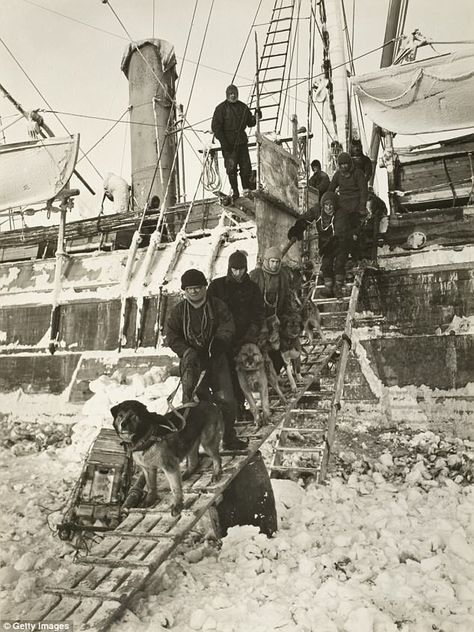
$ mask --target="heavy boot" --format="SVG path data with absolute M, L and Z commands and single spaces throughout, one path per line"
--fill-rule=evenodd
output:
M 232 190 L 232 198 L 234 201 L 240 197 L 239 191 L 238 184 L 237 174 L 228 174 L 229 180 Z
M 223 448 L 225 450 L 233 451 L 246 450 L 247 448 L 247 443 L 241 440 L 237 436 L 236 431 L 234 425 L 234 421 L 227 415 L 223 413 L 224 421 Z
M 252 414 L 250 410 L 245 407 L 245 403 L 243 402 L 239 403 L 237 411 L 237 421 L 253 421 L 254 419 Z
M 331 298 L 334 296 L 333 291 L 333 280 L 329 278 L 325 278 L 327 279 L 324 279 L 324 287 L 321 291 L 321 295 L 326 298 Z

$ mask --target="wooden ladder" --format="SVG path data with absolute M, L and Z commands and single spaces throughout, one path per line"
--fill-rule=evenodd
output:
M 273 131 L 277 133 L 281 115 L 282 96 L 287 68 L 287 62 L 290 46 L 290 39 L 295 6 L 295 0 L 275 0 L 258 67 L 258 84 L 260 99 L 259 107 L 262 111 L 262 116 L 260 120 L 261 132 L 263 122 L 266 131 Z M 254 86 L 250 101 L 250 109 L 257 107 L 257 85 Z
M 5 618 L 65 621 L 72 621 L 76 630 L 104 631 L 125 612 L 136 595 L 146 587 L 159 567 L 166 561 L 204 514 L 208 514 L 214 524 L 217 509 L 226 502 L 226 494 L 233 486 L 247 494 L 255 478 L 255 465 L 260 465 L 257 476 L 265 475 L 269 485 L 268 475 L 258 450 L 279 425 L 300 406 L 299 401 L 324 367 L 334 358 L 339 342 L 326 344 L 323 356 L 317 346 L 303 358 L 302 368 L 306 378 L 305 385 L 294 395 L 285 407 L 281 406 L 275 394 L 271 393 L 272 424 L 257 429 L 253 422 L 236 425 L 238 437 L 250 439 L 248 449 L 244 452 L 223 451 L 222 455 L 223 475 L 218 483 L 211 483 L 212 464 L 208 456 L 202 459 L 199 469 L 187 480 L 183 482 L 184 508 L 179 516 L 174 517 L 170 515 L 171 495 L 168 489 L 154 508 L 131 508 L 127 517 L 113 530 L 100 534 L 101 540 L 93 544 L 87 554 L 77 559 L 74 571 L 57 586 L 49 586 L 34 604 L 12 604 L 12 612 L 3 613 Z M 103 431 L 95 441 L 107 442 L 111 450 L 119 449 L 120 439 L 110 430 Z
M 335 431 L 344 390 L 344 381 L 351 344 L 352 324 L 354 319 L 360 289 L 365 271 L 365 266 L 356 271 L 353 284 L 348 284 L 351 289 L 350 297 L 339 298 L 322 298 L 318 296 L 321 286 L 314 287 L 311 299 L 317 306 L 325 306 L 328 310 L 320 311 L 322 331 L 325 335 L 333 338 L 333 342 L 324 344 L 320 342 L 309 353 L 320 353 L 320 359 L 316 371 L 312 371 L 299 393 L 298 406 L 289 408 L 282 421 L 273 454 L 270 470 L 271 476 L 310 476 L 317 477 L 319 482 L 323 482 L 326 476 L 335 436 Z M 331 384 L 321 390 L 320 377 L 324 378 Z

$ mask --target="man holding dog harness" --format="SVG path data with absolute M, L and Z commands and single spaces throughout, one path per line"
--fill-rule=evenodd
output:
M 231 347 L 235 332 L 233 318 L 225 303 L 218 298 L 207 295 L 207 281 L 201 270 L 189 269 L 181 276 L 181 287 L 184 292 L 184 299 L 174 307 L 166 324 L 166 344 L 180 357 L 180 372 L 182 383 L 183 403 L 192 401 L 195 388 L 204 369 L 205 375 L 196 393 L 199 399 L 208 399 L 211 388 L 214 400 L 222 411 L 224 422 L 224 435 L 223 440 L 224 448 L 235 450 L 245 449 L 246 444 L 238 439 L 235 431 L 236 405 L 227 354 Z

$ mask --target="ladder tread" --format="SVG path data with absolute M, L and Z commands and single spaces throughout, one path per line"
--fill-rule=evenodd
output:
M 307 452 L 314 453 L 319 453 L 323 450 L 323 446 L 317 446 L 309 448 L 307 447 L 300 447 L 278 446 L 274 449 L 278 452 L 296 452 L 294 453 L 300 452 L 309 453 Z
M 283 472 L 294 471 L 306 473 L 312 473 L 316 474 L 320 470 L 319 466 L 314 468 L 299 466 L 290 466 L 272 465 L 271 468 L 272 471 L 281 471 Z
M 307 427 L 305 428 L 301 427 L 283 426 L 280 430 L 280 432 L 309 433 L 319 433 L 324 434 L 325 430 L 321 428 L 315 428 Z

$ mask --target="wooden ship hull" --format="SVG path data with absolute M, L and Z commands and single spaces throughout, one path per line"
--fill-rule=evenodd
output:
M 152 127 L 149 151 L 143 151 L 144 139 L 131 145 L 137 147 L 132 163 L 138 199 L 130 212 L 65 223 L 62 228 L 34 228 L 0 232 L 0 391 L 5 392 L 21 389 L 26 392 L 64 394 L 70 401 L 81 402 L 90 397 L 89 382 L 103 373 L 111 374 L 117 366 L 126 365 L 144 373 L 151 363 L 177 363 L 163 352 L 161 333 L 168 312 L 180 295 L 179 278 L 185 269 L 198 266 L 209 279 L 226 273 L 229 254 L 239 247 L 249 253 L 249 268 L 254 267 L 268 245 L 287 245 L 287 231 L 301 211 L 297 183 L 298 167 L 296 157 L 270 142 L 260 141 L 262 173 L 260 190 L 230 206 L 222 206 L 216 197 L 195 202 L 192 206 L 176 203 L 176 191 L 157 187 L 152 192 L 166 201 L 166 213 L 147 207 L 146 183 L 156 154 L 155 132 Z M 359 328 L 357 336 L 360 358 L 376 389 L 411 388 L 423 400 L 425 390 L 441 393 L 435 404 L 461 427 L 473 409 L 474 337 L 461 329 L 452 336 L 442 334 L 457 320 L 474 316 L 474 212 L 470 189 L 472 135 L 434 147 L 392 154 L 386 162 L 389 167 L 390 226 L 378 248 L 378 272 L 365 280 L 358 302 Z M 294 268 L 317 255 L 314 239 L 305 253 L 294 244 L 284 258 Z M 166 219 L 166 237 L 156 244 L 155 231 L 161 220 Z M 141 65 L 132 59 L 125 72 L 143 73 Z M 424 234 L 423 247 L 413 247 L 412 234 Z M 163 78 L 171 86 L 174 69 L 168 65 Z M 137 224 L 145 213 L 139 242 L 135 240 Z

